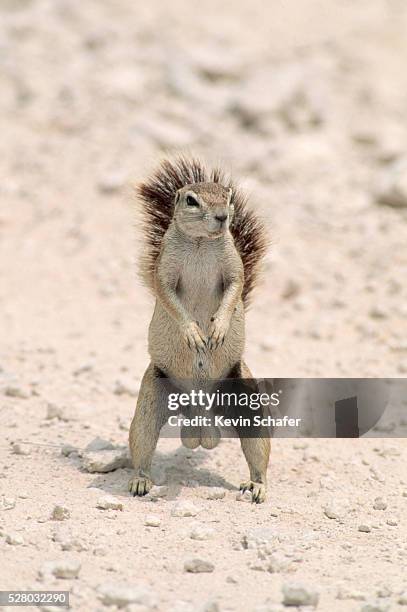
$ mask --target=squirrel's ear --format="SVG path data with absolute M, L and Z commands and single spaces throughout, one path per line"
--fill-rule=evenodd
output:
M 229 188 L 228 191 L 228 198 L 227 203 L 229 206 L 232 202 L 232 198 L 233 192 L 232 188 Z

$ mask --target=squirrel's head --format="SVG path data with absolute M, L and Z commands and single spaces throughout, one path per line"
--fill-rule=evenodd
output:
M 210 239 L 216 239 L 229 230 L 229 226 L 233 215 L 232 190 L 223 186 L 218 183 L 208 182 L 202 182 L 184 186 L 176 192 L 174 204 L 174 218 L 175 222 L 182 231 L 189 236 L 195 238 L 199 238 L 204 237 Z

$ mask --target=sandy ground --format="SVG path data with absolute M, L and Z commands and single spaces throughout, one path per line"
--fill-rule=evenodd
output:
M 405 440 L 275 440 L 270 466 L 268 500 L 262 507 L 236 501 L 237 486 L 247 473 L 237 440 L 225 441 L 214 452 L 188 452 L 172 440 L 161 440 L 154 468 L 158 483 L 168 486 L 167 496 L 154 501 L 128 497 L 128 467 L 104 475 L 85 472 L 78 454 L 60 455 L 64 443 L 82 449 L 97 436 L 125 446 L 139 383 L 148 362 L 146 339 L 153 302 L 136 278 L 137 218 L 124 193 L 127 182 L 144 176 L 164 151 L 192 151 L 210 162 L 221 161 L 243 183 L 273 236 L 265 277 L 247 321 L 247 362 L 257 376 L 404 376 L 407 371 L 407 210 L 406 151 L 407 87 L 407 7 L 404 1 L 310 2 L 175 2 L 2 0 L 0 11 L 0 409 L 2 438 L 0 449 L 0 588 L 5 589 L 69 589 L 72 610 L 103 610 L 100 587 L 122 583 L 131 587 L 128 610 L 193 611 L 270 611 L 280 609 L 283 584 L 300 583 L 319 592 L 319 611 L 403 610 L 401 592 L 407 589 L 407 481 Z M 78 578 L 40 577 L 45 562 L 81 562 Z M 186 573 L 184 563 L 193 556 L 214 563 L 212 573 Z M 174 506 L 186 500 L 196 505 L 196 517 L 173 517 Z M 109 493 L 122 503 L 123 510 L 101 510 L 96 503 Z M 56 503 L 65 506 L 70 517 L 60 522 L 50 518 Z M 145 526 L 146 515 L 159 516 L 160 527 Z M 190 537 L 193 530 L 206 533 L 204 541 Z M 364 607 L 373 598 L 377 607 Z

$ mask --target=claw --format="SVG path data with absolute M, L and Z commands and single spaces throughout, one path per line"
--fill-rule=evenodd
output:
M 264 502 L 266 497 L 266 488 L 265 484 L 251 481 L 247 481 L 240 484 L 240 490 L 244 493 L 246 490 L 251 491 L 252 495 L 252 502 L 258 504 Z
M 149 492 L 153 485 L 152 481 L 148 477 L 140 476 L 134 476 L 129 480 L 128 487 L 129 491 L 133 497 L 138 496 L 144 496 Z

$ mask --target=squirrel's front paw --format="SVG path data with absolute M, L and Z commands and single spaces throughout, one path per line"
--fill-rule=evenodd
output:
M 222 319 L 218 318 L 215 315 L 211 320 L 212 324 L 209 333 L 209 339 L 208 344 L 210 349 L 215 349 L 222 345 L 229 327 L 229 324 Z
M 202 331 L 199 326 L 196 322 L 190 322 L 183 327 L 183 333 L 184 339 L 187 344 L 192 350 L 194 347 L 197 351 L 204 350 L 206 346 L 206 342 L 205 337 Z

